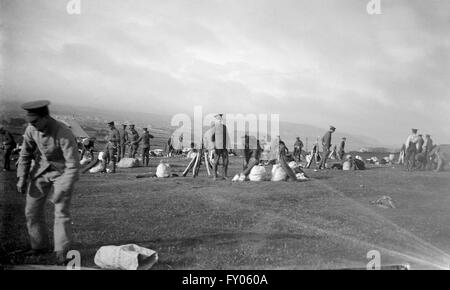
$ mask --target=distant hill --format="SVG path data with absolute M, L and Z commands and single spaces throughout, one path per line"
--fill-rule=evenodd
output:
M 65 105 L 56 103 L 51 105 L 51 113 L 57 116 L 68 117 L 72 117 L 77 120 L 86 132 L 91 135 L 96 134 L 101 138 L 106 134 L 106 121 L 113 120 L 119 122 L 132 121 L 138 129 L 147 126 L 152 134 L 156 137 L 153 143 L 155 146 L 164 148 L 165 143 L 169 136 L 177 127 L 170 127 L 171 116 L 167 115 L 161 115 L 152 113 L 130 112 L 125 111 L 121 112 L 82 106 Z M 328 128 L 321 128 L 305 124 L 298 124 L 286 122 L 280 122 L 280 133 L 281 139 L 285 141 L 289 148 L 292 148 L 297 136 L 310 148 L 317 138 L 321 138 Z M 346 133 L 344 129 L 338 127 L 336 132 L 333 136 L 332 143 L 338 145 L 343 136 L 347 137 L 346 150 L 358 150 L 362 148 L 386 147 L 376 139 L 370 137 Z M 7 121 L 16 118 L 24 117 L 25 113 L 20 107 L 20 103 L 15 101 L 3 101 L 1 107 L 0 117 L 5 125 Z

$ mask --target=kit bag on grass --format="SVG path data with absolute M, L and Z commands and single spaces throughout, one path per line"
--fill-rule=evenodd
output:
M 266 171 L 264 166 L 257 165 L 252 168 L 248 177 L 250 181 L 264 181 L 266 178 Z
M 126 244 L 128 245 L 116 246 L 102 246 L 96 253 L 94 259 L 95 264 L 103 269 L 122 270 L 149 270 L 158 260 L 158 255 L 155 251 L 133 244 Z
M 271 181 L 285 181 L 287 178 L 287 174 L 281 166 L 280 164 L 274 164 L 272 170 L 272 174 Z
M 168 163 L 165 163 L 161 161 L 161 162 L 157 167 L 156 172 L 156 176 L 159 178 L 165 178 L 170 177 L 171 173 L 170 166 Z

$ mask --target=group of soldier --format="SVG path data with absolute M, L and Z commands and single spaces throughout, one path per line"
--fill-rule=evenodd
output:
M 314 144 L 310 153 L 310 158 L 306 164 L 306 168 L 309 168 L 314 160 L 318 165 L 318 169 L 326 169 L 326 166 L 328 158 L 332 157 L 339 160 L 344 160 L 346 140 L 346 137 L 342 137 L 338 150 L 335 144 L 333 149 L 331 149 L 332 143 L 332 134 L 336 131 L 335 127 L 330 125 L 329 129 L 324 135 L 321 139 L 322 149 L 322 153 L 320 156 L 318 141 Z M 293 156 L 296 161 L 301 161 L 302 155 L 303 143 L 298 136 L 294 145 L 294 149 Z
M 398 164 L 404 164 L 407 170 L 422 169 L 431 169 L 432 165 L 430 158 L 430 154 L 435 146 L 429 134 L 426 134 L 424 139 L 422 134 L 418 134 L 418 129 L 411 129 L 411 133 L 407 138 L 401 149 Z
M 155 137 L 151 134 L 150 134 L 147 127 L 144 127 L 142 135 L 139 135 L 133 123 L 129 124 L 123 123 L 121 129 L 117 129 L 114 121 L 109 121 L 107 124 L 109 128 L 108 134 L 105 138 L 107 142 L 103 151 L 104 153 L 103 168 L 102 172 L 106 172 L 106 168 L 109 163 L 111 166 L 111 173 L 115 173 L 116 169 L 116 163 L 120 161 L 121 159 L 126 157 L 127 148 L 128 146 L 128 157 L 135 158 L 138 152 L 139 146 L 141 146 L 142 161 L 144 166 L 149 166 L 150 148 L 150 139 Z M 93 148 L 94 144 L 94 140 L 90 138 L 87 138 L 82 141 L 82 152 L 80 158 L 81 160 L 86 152 L 90 152 L 91 159 L 94 160 Z

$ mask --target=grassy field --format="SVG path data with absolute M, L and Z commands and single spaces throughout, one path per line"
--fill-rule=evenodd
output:
M 442 269 L 450 266 L 450 216 L 450 172 L 407 172 L 397 166 L 373 166 L 364 171 L 341 171 L 329 170 L 316 172 L 312 169 L 306 171 L 312 179 L 306 182 L 290 183 L 286 182 L 234 183 L 230 181 L 214 181 L 206 176 L 206 169 L 202 168 L 197 179 L 177 177 L 165 179 L 149 178 L 135 179 L 136 174 L 154 172 L 160 158 L 153 158 L 149 168 L 119 169 L 117 174 L 84 174 L 77 184 L 72 209 L 76 248 L 82 252 L 82 266 L 94 266 L 94 254 L 101 246 L 134 243 L 157 251 L 160 259 L 153 269 L 327 269 L 365 267 L 368 261 L 366 257 L 368 250 L 380 250 L 382 264 L 410 263 L 412 269 Z M 1 173 L 1 186 L 5 189 L 0 196 L 2 251 L 8 251 L 27 244 L 23 213 L 24 198 L 14 192 L 15 173 Z M 384 209 L 370 203 L 383 195 L 391 196 L 397 208 Z M 174 173 L 181 174 L 189 160 L 182 158 L 169 159 Z M 238 173 L 242 165 L 240 157 L 232 157 L 230 175 Z M 53 222 L 50 210 L 47 222 Z

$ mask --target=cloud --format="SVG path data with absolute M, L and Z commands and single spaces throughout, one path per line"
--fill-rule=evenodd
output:
M 28 99 L 50 96 L 56 100 L 108 108 L 173 114 L 192 111 L 194 105 L 204 105 L 204 111 L 220 111 L 234 113 L 280 113 L 283 120 L 325 126 L 332 123 L 352 133 L 367 134 L 391 144 L 401 143 L 412 126 L 428 130 L 443 142 L 450 142 L 450 133 L 447 124 L 450 69 L 448 65 L 450 46 L 448 21 L 450 12 L 449 1 L 382 1 L 382 15 L 371 16 L 366 13 L 366 1 L 231 0 L 155 1 L 82 1 L 82 15 L 70 16 L 65 11 L 65 1 L 2 1 L 2 20 L 4 89 L 2 95 Z

